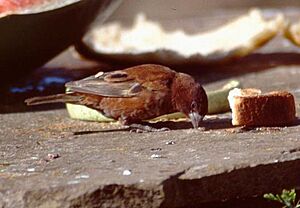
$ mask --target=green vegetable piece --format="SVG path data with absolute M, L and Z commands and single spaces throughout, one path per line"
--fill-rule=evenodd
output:
M 208 114 L 215 114 L 219 113 L 228 112 L 230 109 L 229 104 L 227 98 L 230 90 L 241 87 L 241 85 L 238 81 L 234 80 L 232 80 L 227 84 L 225 85 L 220 89 L 210 92 L 207 93 L 208 99 Z M 71 118 L 76 119 L 89 121 L 106 122 L 111 122 L 115 120 L 106 117 L 99 112 L 97 111 L 84 106 L 72 104 L 66 104 L 67 110 Z M 158 117 L 150 120 L 150 122 L 170 120 L 180 119 L 181 118 L 185 118 L 185 114 L 178 112 L 170 114 L 169 114 Z

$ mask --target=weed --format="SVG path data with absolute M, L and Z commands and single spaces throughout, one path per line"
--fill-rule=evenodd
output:
M 300 208 L 300 199 L 296 204 L 296 194 L 295 189 L 287 190 L 284 189 L 280 195 L 278 194 L 275 195 L 271 193 L 265 194 L 264 193 L 264 198 L 266 198 L 266 199 L 279 202 L 284 205 L 283 208 Z

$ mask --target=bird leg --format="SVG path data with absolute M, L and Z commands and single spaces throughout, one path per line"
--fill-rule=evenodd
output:
M 130 130 L 130 132 L 142 133 L 149 132 L 160 132 L 169 131 L 170 129 L 165 127 L 161 128 L 155 128 L 147 125 L 139 124 L 130 124 L 126 126 L 129 126 Z
M 171 129 L 167 128 L 155 128 L 148 125 L 147 125 L 140 120 L 137 120 L 130 117 L 122 116 L 119 119 L 122 125 L 129 127 L 131 133 L 132 132 L 140 133 L 151 132 L 159 132 L 168 131 Z

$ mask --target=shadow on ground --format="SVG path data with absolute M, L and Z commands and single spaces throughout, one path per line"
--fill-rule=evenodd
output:
M 281 204 L 270 202 L 263 198 L 264 193 L 269 193 L 269 190 L 274 190 L 274 194 L 281 193 L 282 189 L 277 187 L 285 187 L 285 189 L 292 189 L 299 181 L 297 172 L 300 162 L 300 160 L 293 160 L 295 161 L 281 162 L 274 164 L 264 164 L 253 167 L 248 167 L 237 169 L 218 175 L 213 175 L 208 177 L 204 177 L 200 179 L 190 179 L 184 175 L 188 174 L 197 175 L 197 173 L 189 170 L 171 178 L 164 182 L 164 190 L 166 194 L 166 199 L 161 206 L 162 208 L 169 207 L 184 207 L 195 208 L 199 207 L 220 208 L 243 208 L 264 207 L 277 208 Z M 250 195 L 256 193 L 253 197 L 245 197 Z M 282 181 L 279 179 L 285 178 L 289 180 Z
M 190 129 L 192 128 L 192 124 L 188 121 L 175 121 L 177 122 L 171 121 L 163 121 L 165 122 L 149 123 L 143 123 L 143 125 L 152 127 L 158 129 L 167 128 L 171 130 L 175 130 Z M 199 127 L 199 131 L 204 131 L 220 129 L 226 129 L 233 128 L 230 118 L 223 118 L 221 119 L 207 120 L 202 123 L 200 129 Z M 117 125 L 116 128 L 112 128 L 93 131 L 81 131 L 73 132 L 74 135 L 80 135 L 95 134 L 107 132 L 132 131 L 132 128 L 124 126 L 124 128 L 117 128 Z M 144 132 L 142 133 L 146 133 L 148 132 Z

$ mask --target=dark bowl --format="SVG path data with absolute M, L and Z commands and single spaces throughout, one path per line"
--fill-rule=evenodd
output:
M 68 47 L 81 39 L 91 22 L 97 17 L 101 21 L 111 14 L 114 9 L 120 4 L 121 0 L 70 0 L 66 1 L 56 0 L 50 0 L 48 6 L 39 7 L 26 10 L 17 13 L 5 15 L 1 13 L 0 24 L 0 70 L 1 74 L 0 79 L 1 83 L 13 80 L 28 73 L 31 70 L 43 65 L 49 60 Z

